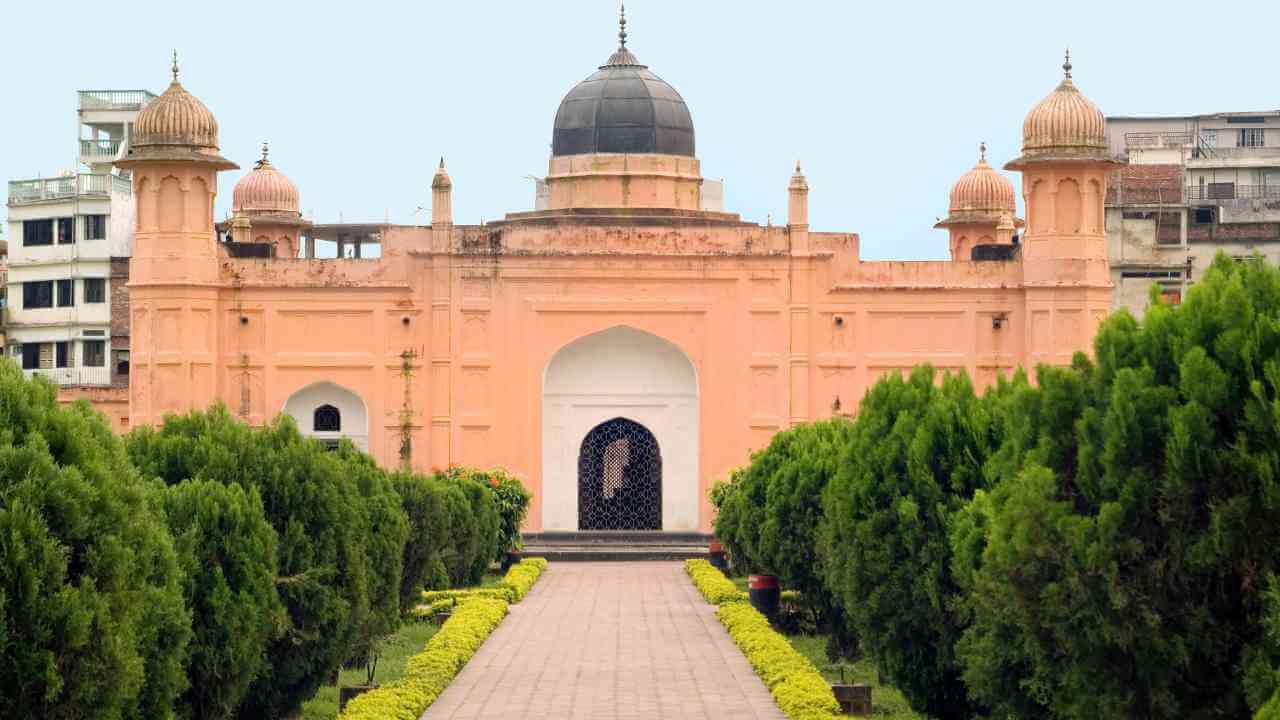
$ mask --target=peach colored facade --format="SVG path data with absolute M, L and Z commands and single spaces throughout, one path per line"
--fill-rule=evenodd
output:
M 272 245 L 262 257 L 237 257 L 217 238 L 212 211 L 219 170 L 233 166 L 217 153 L 215 119 L 175 81 L 174 85 L 138 122 L 136 148 L 122 164 L 133 172 L 138 217 L 130 284 L 132 315 L 130 425 L 158 424 L 164 415 L 221 402 L 253 424 L 265 423 L 288 406 L 305 432 L 325 437 L 325 407 L 341 414 L 345 427 L 327 432 L 361 442 L 382 464 L 504 466 L 523 476 L 535 494 L 528 530 L 573 530 L 577 499 L 574 459 L 586 431 L 601 418 L 626 417 L 652 428 L 663 455 L 661 530 L 709 530 L 712 516 L 706 492 L 712 482 L 791 424 L 851 412 L 876 378 L 928 361 L 941 369 L 966 371 L 982 386 L 1022 365 L 1064 364 L 1089 345 L 1112 300 L 1102 217 L 1108 160 L 1093 147 L 1093 116 L 1056 98 L 1070 78 L 1028 116 L 1028 128 L 1040 128 L 1040 112 L 1067 112 L 1055 126 L 1075 135 L 1043 144 L 1031 136 L 1013 167 L 1023 171 L 1028 232 L 1015 242 L 1013 208 L 958 206 L 952 193 L 954 260 L 933 262 L 862 262 L 856 233 L 814 232 L 808 226 L 808 185 L 798 166 L 790 180 L 788 224 L 764 227 L 729 213 L 699 210 L 700 167 L 689 152 L 600 152 L 606 132 L 594 127 L 596 151 L 550 158 L 550 207 L 478 226 L 452 224 L 451 182 L 442 162 L 434 182 L 431 226 L 381 226 L 379 259 L 298 259 L 297 249 L 306 230 L 290 180 L 246 176 L 229 229 L 238 242 Z M 602 69 L 607 81 L 642 67 L 624 46 Z M 997 246 L 994 260 L 976 260 L 974 245 Z M 981 228 L 975 239 L 957 243 L 960 226 Z M 976 183 L 1003 203 L 1003 186 Z

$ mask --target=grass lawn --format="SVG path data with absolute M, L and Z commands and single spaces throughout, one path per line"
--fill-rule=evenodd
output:
M 871 686 L 872 690 L 873 712 L 871 717 L 895 720 L 923 720 L 923 716 L 912 711 L 902 694 L 891 686 L 878 684 L 878 674 L 874 661 L 870 659 L 863 659 L 853 663 L 843 662 L 832 664 L 826 658 L 826 638 L 821 636 L 803 635 L 787 636 L 793 647 L 811 660 L 829 681 L 840 681 L 842 668 L 845 683 L 863 683 Z
M 375 683 L 384 684 L 402 677 L 409 658 L 419 653 L 438 629 L 433 622 L 426 621 L 411 621 L 403 625 L 400 630 L 386 641 L 376 668 Z M 311 700 L 304 704 L 301 716 L 303 720 L 332 720 L 338 715 L 338 690 L 336 686 L 323 686 Z M 366 679 L 365 669 L 361 668 L 353 670 L 343 669 L 340 674 L 340 684 L 346 686 L 363 684 Z
M 376 668 L 375 682 L 380 685 L 399 679 L 403 676 L 408 659 L 422 651 L 428 641 L 438 629 L 434 623 L 429 621 L 408 621 L 393 635 L 387 639 Z M 332 720 L 338 715 L 338 686 L 323 686 L 302 708 L 301 720 Z M 365 669 L 361 668 L 354 670 L 341 669 L 339 683 L 344 686 L 362 685 L 366 679 Z M 496 585 L 503 577 L 501 573 L 491 572 L 485 574 L 480 587 Z

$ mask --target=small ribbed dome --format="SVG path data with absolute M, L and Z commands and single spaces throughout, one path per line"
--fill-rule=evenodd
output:
M 135 147 L 158 146 L 186 146 L 214 149 L 218 149 L 218 125 L 214 116 L 202 102 L 184 89 L 177 79 L 178 71 L 175 54 L 172 82 L 162 95 L 148 104 L 136 117 L 131 145 Z
M 625 15 L 620 22 L 621 27 L 619 48 L 599 70 L 578 84 L 563 98 L 556 115 L 553 133 L 553 156 L 606 153 L 661 154 L 693 157 L 695 153 L 694 128 L 688 107 L 675 89 L 642 65 L 626 46 Z
M 1049 151 L 1072 154 L 1094 154 L 1106 151 L 1108 146 L 1105 133 L 1105 119 L 1103 113 L 1075 87 L 1072 81 L 1069 54 L 1063 66 L 1065 77 L 1055 90 L 1037 104 L 1025 118 L 1023 129 L 1023 154 L 1042 154 Z
M 300 204 L 298 190 L 292 181 L 270 164 L 267 158 L 267 147 L 264 142 L 262 158 L 255 164 L 255 168 L 238 181 L 233 192 L 233 212 L 264 212 L 299 213 Z
M 1016 199 L 1014 187 L 1009 180 L 989 166 L 985 159 L 985 144 L 980 149 L 980 158 L 976 166 L 965 174 L 953 185 L 950 195 L 949 211 L 953 213 L 962 212 L 978 212 L 996 215 L 1016 212 Z

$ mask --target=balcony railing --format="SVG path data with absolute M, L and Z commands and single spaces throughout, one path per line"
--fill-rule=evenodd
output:
M 1202 161 L 1225 160 L 1270 159 L 1280 159 L 1280 146 L 1228 147 L 1218 147 L 1200 146 L 1193 155 L 1191 159 Z
M 107 386 L 111 384 L 110 368 L 105 367 L 83 367 L 28 369 L 23 372 L 29 378 L 39 375 L 58 385 L 87 386 Z
M 1280 185 L 1239 185 L 1231 183 L 1215 183 L 1202 186 L 1186 186 L 1187 202 L 1208 203 L 1227 200 L 1280 200 Z
M 118 155 L 122 144 L 122 140 L 116 139 L 104 138 L 100 139 L 80 139 L 80 157 L 97 158 L 108 160 L 112 160 Z
M 1130 132 L 1125 134 L 1125 142 L 1127 147 L 1155 148 L 1160 147 L 1179 147 L 1191 144 L 1192 140 L 1192 133 L 1179 131 L 1155 131 L 1151 132 Z
M 157 96 L 146 90 L 88 90 L 78 92 L 80 110 L 104 110 L 135 111 L 140 110 Z
M 131 193 L 131 181 L 116 175 L 108 174 L 82 174 L 53 178 L 13 181 L 9 182 L 8 200 L 10 205 L 15 205 L 82 196 L 104 196 L 110 193 Z

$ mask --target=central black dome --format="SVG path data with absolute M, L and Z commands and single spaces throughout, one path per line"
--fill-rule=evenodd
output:
M 553 136 L 553 156 L 601 153 L 663 154 L 693 157 L 695 153 L 694 130 L 690 113 L 684 101 L 676 90 L 641 64 L 625 46 L 625 38 L 622 45 L 610 58 L 609 62 L 570 91 L 561 102 L 555 120 Z

